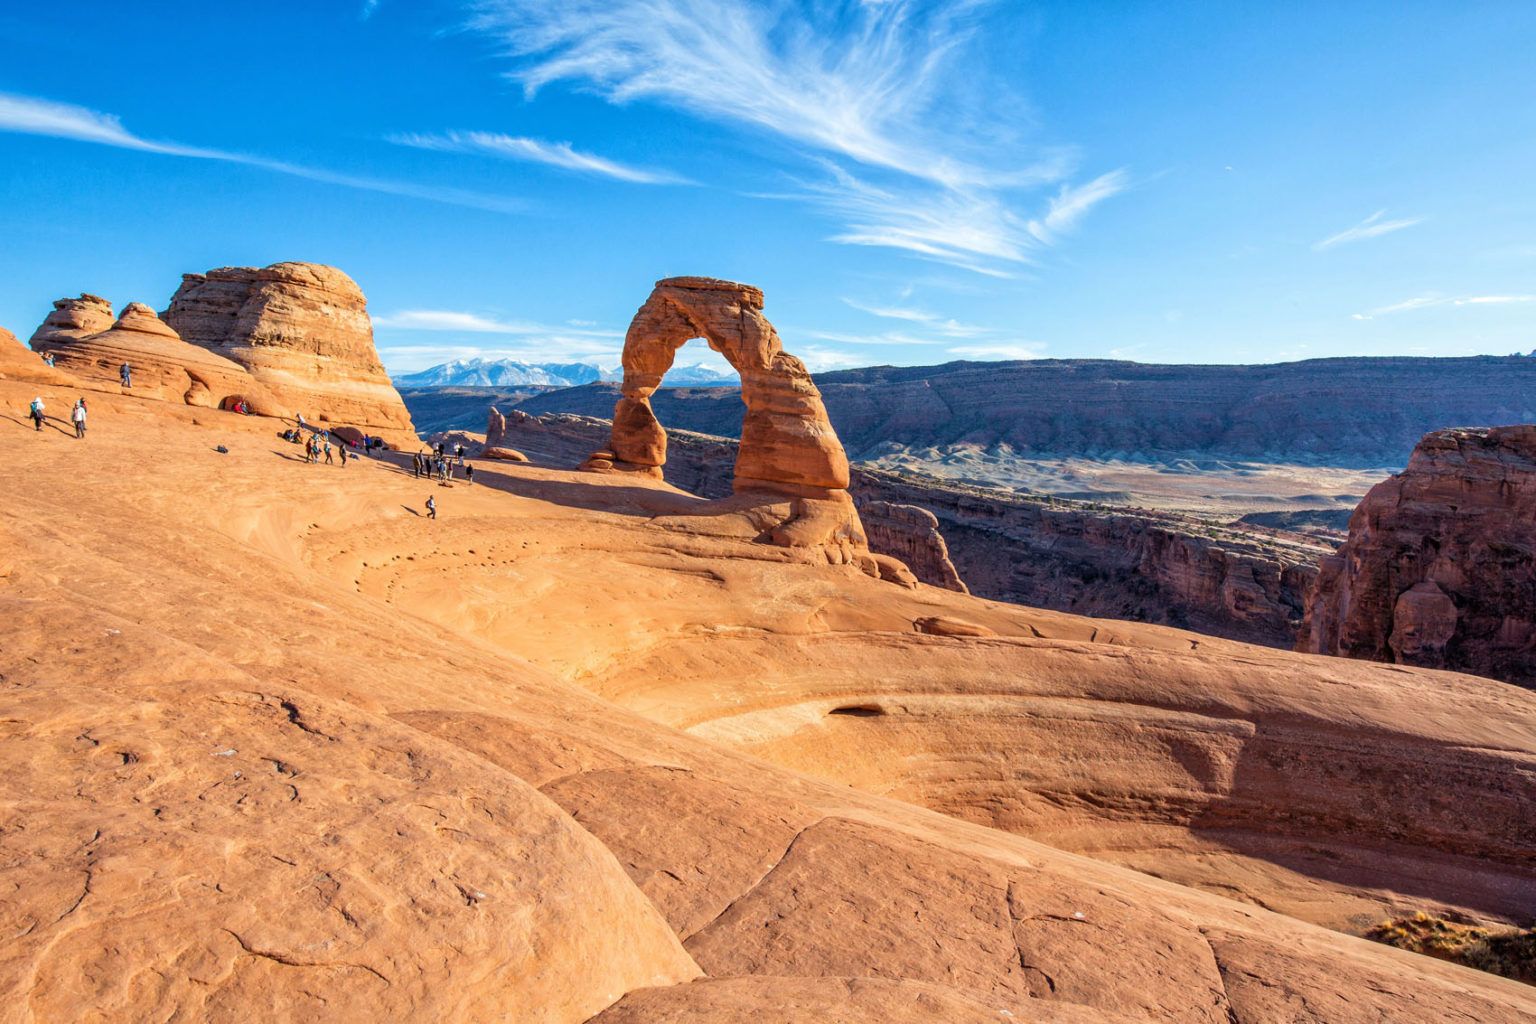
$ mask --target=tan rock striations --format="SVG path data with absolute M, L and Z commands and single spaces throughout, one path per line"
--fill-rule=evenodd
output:
M 109 329 L 115 321 L 112 306 L 106 299 L 87 293 L 83 293 L 75 299 L 61 298 L 53 303 L 53 309 L 31 338 L 35 348 L 38 340 L 76 338 L 99 333 Z
M 1354 512 L 1347 542 L 1322 564 L 1296 648 L 1301 651 L 1456 670 L 1536 687 L 1536 425 L 1434 431 L 1420 441 L 1404 471 L 1372 489 Z
M 920 581 L 961 593 L 970 593 L 949 557 L 949 551 L 936 517 L 926 509 L 916 505 L 867 500 L 858 507 L 873 550 L 891 554 L 901 559 Z
M 262 268 L 235 267 L 185 275 L 164 316 L 188 342 L 227 357 L 244 367 L 293 413 L 302 413 L 310 422 L 350 426 L 403 445 L 416 441 L 410 417 L 377 356 L 364 296 L 354 281 L 335 267 L 287 261 Z
M 101 313 L 111 309 L 104 301 L 86 295 L 79 300 L 61 300 L 32 338 L 33 349 L 54 355 L 59 367 L 97 386 L 119 385 L 121 366 L 131 366 L 132 395 L 208 408 L 219 408 L 243 398 L 258 414 L 277 415 L 280 410 L 264 388 L 240 365 L 185 341 L 144 303 L 128 303 L 119 319 L 104 330 L 88 333 L 86 328 L 101 323 Z
M 833 564 L 854 564 L 877 578 L 894 578 L 895 572 L 873 561 L 860 519 L 847 492 L 849 469 L 846 455 L 828 419 L 820 394 L 802 362 L 784 351 L 774 327 L 763 314 L 763 292 L 751 286 L 699 276 L 661 279 L 635 316 L 625 337 L 622 394 L 614 410 L 610 446 L 590 457 L 583 467 L 591 470 L 640 472 L 660 479 L 666 459 L 667 437 L 649 403 L 683 343 L 701 337 L 742 375 L 741 398 L 746 407 L 735 464 L 733 490 L 741 499 L 722 506 L 729 514 L 787 506 L 778 524 L 760 530 L 765 541 L 789 548 L 820 548 Z M 760 515 L 752 517 L 754 526 L 763 527 Z

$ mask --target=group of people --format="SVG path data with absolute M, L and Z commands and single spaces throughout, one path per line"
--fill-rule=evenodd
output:
M 326 464 L 332 464 L 334 460 L 331 440 L 328 434 L 324 435 L 318 432 L 313 432 L 304 440 L 306 461 L 310 463 L 319 464 L 322 454 Z M 340 452 L 340 459 L 342 466 L 346 465 L 348 458 L 348 453 L 346 445 L 338 445 Z
M 70 420 L 75 430 L 76 438 L 84 439 L 86 431 L 87 409 L 85 397 L 80 397 L 70 411 Z M 35 430 L 40 432 L 46 419 L 45 411 L 46 407 L 42 396 L 36 396 L 29 405 L 29 417 L 33 420 Z
M 414 478 L 436 479 L 445 483 L 451 482 L 454 474 L 454 457 L 446 452 L 442 444 L 438 444 L 432 452 L 422 451 L 413 455 L 412 465 Z M 464 461 L 464 448 L 460 445 L 457 451 L 458 466 L 463 468 L 465 482 L 472 487 L 474 470 L 473 465 Z

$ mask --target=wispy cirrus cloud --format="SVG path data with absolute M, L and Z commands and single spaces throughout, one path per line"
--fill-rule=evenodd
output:
M 1371 320 L 1381 316 L 1439 307 L 1455 307 L 1518 304 L 1536 302 L 1536 294 L 1497 294 L 1462 296 L 1447 296 L 1432 293 L 1351 315 L 1354 320 Z
M 596 94 L 615 104 L 651 102 L 772 139 L 780 151 L 822 169 L 825 175 L 768 197 L 806 201 L 844 224 L 829 240 L 844 244 L 888 248 L 984 274 L 1011 277 L 1010 265 L 1030 262 L 1032 252 L 1059 240 L 1092 205 L 1124 188 L 1124 172 L 1111 172 L 1080 186 L 1063 185 L 1073 175 L 1078 155 L 1069 147 L 1024 146 L 1016 140 L 1019 103 L 1002 89 L 984 87 L 987 69 L 976 40 L 1001 27 L 985 25 L 986 17 L 1006 14 L 1007 6 L 983 0 L 773 0 L 472 0 L 469 27 L 495 39 L 513 64 L 509 74 L 531 97 L 556 81 Z M 1016 210 L 1031 203 L 1021 194 L 1052 185 L 1064 187 L 1035 218 Z
M 1418 217 L 1391 219 L 1384 219 L 1387 211 L 1383 209 L 1377 211 L 1357 224 L 1338 233 L 1314 243 L 1312 247 L 1315 251 L 1322 251 L 1340 245 L 1373 238 L 1405 229 L 1422 223 L 1426 218 Z
M 537 163 L 576 172 L 641 184 L 688 184 L 687 179 L 673 174 L 631 166 L 591 154 L 579 152 L 568 142 L 555 142 L 491 132 L 471 131 L 430 134 L 405 133 L 388 136 L 388 141 L 408 147 L 445 152 L 478 154 L 503 159 Z
M 989 328 L 962 323 L 952 318 L 947 318 L 922 309 L 901 306 L 866 304 L 844 297 L 842 301 L 852 308 L 879 318 L 903 321 L 920 325 L 924 328 L 935 331 L 944 336 L 954 338 L 974 337 L 991 333 Z
M 338 186 L 500 212 L 519 212 L 526 207 L 519 199 L 484 194 L 466 190 L 358 176 L 246 154 L 143 138 L 129 131 L 118 116 L 67 103 L 0 92 L 0 131 L 66 139 L 170 156 L 226 162 Z

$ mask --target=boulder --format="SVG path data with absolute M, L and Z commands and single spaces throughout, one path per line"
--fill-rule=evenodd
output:
M 1352 515 L 1348 538 L 1335 556 L 1324 559 L 1310 596 L 1297 650 L 1471 673 L 1536 687 L 1536 425 L 1435 430 L 1420 441 L 1404 471 L 1371 489 Z
M 165 321 L 189 342 L 238 363 L 269 390 L 290 415 L 301 412 L 308 421 L 326 425 L 348 425 L 399 444 L 416 441 L 410 417 L 378 358 L 364 296 L 354 281 L 335 267 L 288 261 L 262 268 L 230 267 L 185 275 L 165 314 Z
M 525 463 L 529 461 L 528 457 L 519 451 L 507 447 L 486 445 L 479 453 L 479 457 L 483 459 L 504 461 L 521 462 Z

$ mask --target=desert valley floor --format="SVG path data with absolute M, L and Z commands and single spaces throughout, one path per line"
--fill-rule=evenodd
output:
M 98 393 L 86 441 L 54 423 L 36 434 L 20 413 L 38 387 L 0 380 L 8 486 L 0 492 L 0 821 L 0 1021 L 149 1020 L 762 1021 L 1523 1021 L 1536 1014 L 1533 988 L 1354 937 L 1384 916 L 1419 909 L 1512 923 L 1530 915 L 1536 884 L 1536 693 L 1469 676 L 1292 654 L 1159 627 L 1077 617 L 888 583 L 752 541 L 752 525 L 654 479 L 484 463 L 473 487 L 415 481 L 403 456 L 310 466 L 276 436 L 276 421 Z M 935 616 L 986 626 L 992 637 L 929 636 L 913 623 Z M 62 410 L 72 392 L 41 389 Z

